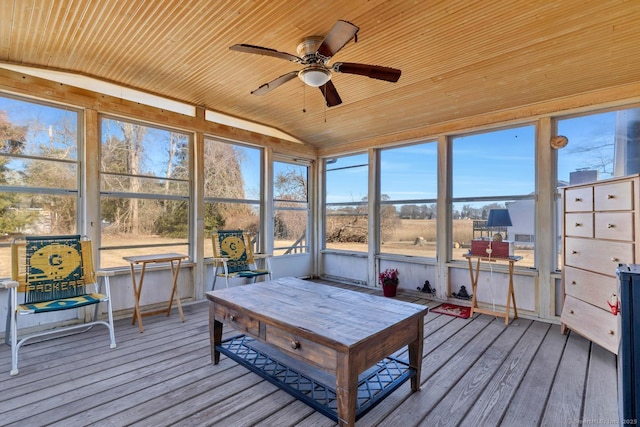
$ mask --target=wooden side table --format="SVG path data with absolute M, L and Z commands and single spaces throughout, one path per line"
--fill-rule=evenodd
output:
M 184 322 L 184 316 L 177 287 L 177 281 L 180 267 L 182 260 L 189 257 L 185 255 L 176 253 L 168 253 L 164 254 L 158 254 L 146 255 L 123 257 L 123 259 L 130 263 L 131 275 L 134 294 L 134 300 L 135 306 L 132 321 L 133 326 L 137 320 L 140 333 L 144 331 L 142 320 L 142 316 L 146 316 L 161 313 L 166 313 L 168 317 L 171 311 L 172 303 L 175 298 L 179 313 L 182 322 Z M 169 299 L 167 308 L 148 312 L 142 313 L 140 307 L 140 299 L 146 267 L 148 263 L 163 263 L 166 262 L 170 263 L 173 279 L 171 295 Z M 140 276 L 137 282 L 134 265 L 141 264 Z
M 464 256 L 468 261 L 472 290 L 472 302 L 470 315 L 473 317 L 474 313 L 481 313 L 505 318 L 505 326 L 509 323 L 510 304 L 513 303 L 514 319 L 518 318 L 513 282 L 513 277 L 514 263 L 522 259 L 522 256 L 502 257 L 490 257 L 482 255 L 466 254 Z M 505 312 L 500 312 L 483 308 L 479 308 L 477 304 L 477 288 L 480 265 L 482 261 L 487 262 L 504 262 L 508 263 L 509 277 L 509 283 L 505 308 Z M 476 267 L 474 271 L 472 260 L 476 258 Z

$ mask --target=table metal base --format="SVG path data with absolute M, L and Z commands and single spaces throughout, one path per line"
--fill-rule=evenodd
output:
M 243 334 L 223 341 L 216 349 L 241 365 L 249 369 L 326 416 L 337 422 L 337 403 L 335 389 L 335 384 L 325 384 L 288 366 L 262 351 L 257 341 Z M 403 383 L 414 376 L 416 372 L 407 362 L 391 357 L 386 357 L 374 366 L 359 375 L 356 420 L 365 414 Z

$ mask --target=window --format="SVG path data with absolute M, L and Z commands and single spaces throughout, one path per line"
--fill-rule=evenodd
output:
M 309 228 L 310 214 L 308 199 L 308 166 L 299 164 L 275 161 L 273 165 L 274 183 L 274 255 L 283 255 L 309 252 L 308 236 L 307 232 Z
M 385 253 L 436 258 L 436 226 L 438 181 L 437 176 L 437 143 L 431 142 L 402 147 L 380 150 L 380 252 Z
M 10 277 L 10 243 L 16 236 L 28 234 L 52 235 L 78 233 L 78 205 L 80 172 L 78 146 L 79 148 L 79 111 L 19 99 L 0 96 L 0 277 Z
M 329 249 L 353 251 L 367 251 L 368 235 L 368 154 L 361 154 L 329 159 L 325 159 L 325 178 L 326 182 L 325 207 L 325 248 Z
M 256 244 L 260 227 L 261 174 L 262 150 L 242 145 L 225 142 L 206 137 L 204 145 L 204 193 L 205 210 L 204 219 L 205 237 L 204 252 L 206 257 L 213 257 L 213 252 L 210 236 L 211 232 L 216 229 L 240 229 L 251 233 Z
M 557 134 L 568 137 L 568 144 L 557 151 L 557 187 L 596 181 L 613 177 L 626 176 L 640 172 L 640 107 L 622 110 L 597 113 L 583 116 L 561 119 L 557 120 Z M 557 207 L 557 222 L 558 226 L 557 241 L 558 253 L 557 266 L 559 270 L 562 264 L 561 253 L 561 244 L 562 204 L 559 200 Z
M 508 208 L 512 224 L 506 231 L 506 240 L 514 241 L 515 254 L 523 257 L 519 265 L 534 267 L 535 213 L 535 127 L 530 125 L 478 134 L 466 135 L 452 138 L 452 204 L 451 209 L 453 234 L 452 239 L 453 250 L 452 259 L 463 259 L 462 255 L 467 252 L 473 238 L 488 237 L 482 234 L 486 228 L 486 222 L 490 210 L 494 208 Z M 530 236 L 522 241 L 514 240 L 519 236 Z
M 151 253 L 155 251 L 189 253 L 190 205 L 191 190 L 190 179 L 190 168 L 191 139 L 189 135 L 172 130 L 102 116 L 101 125 L 100 190 L 101 222 L 100 267 L 111 267 L 128 265 L 121 257 L 126 256 Z

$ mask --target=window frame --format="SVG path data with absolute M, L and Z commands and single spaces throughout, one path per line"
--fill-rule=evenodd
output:
M 187 218 L 188 222 L 186 239 L 182 242 L 152 243 L 145 243 L 118 245 L 103 245 L 103 224 L 100 220 L 100 229 L 98 235 L 98 265 L 104 268 L 110 268 L 115 266 L 102 266 L 105 251 L 115 251 L 131 249 L 165 248 L 176 247 L 186 247 L 186 251 L 189 257 L 192 258 L 192 249 L 194 245 L 193 229 L 194 191 L 192 178 L 194 171 L 194 134 L 184 130 L 128 118 L 119 117 L 108 114 L 98 114 L 98 139 L 99 149 L 98 178 L 99 182 L 98 207 L 99 217 L 102 218 L 102 201 L 106 198 L 153 200 L 187 202 Z M 135 174 L 119 172 L 110 172 L 102 170 L 103 142 L 103 120 L 110 120 L 129 123 L 171 133 L 177 133 L 185 136 L 187 140 L 188 154 L 187 178 L 170 178 L 145 174 Z M 182 195 L 144 192 L 140 193 L 134 193 L 130 191 L 108 191 L 102 189 L 103 177 L 140 178 L 144 180 L 150 180 L 166 182 L 183 183 L 187 187 L 186 194 Z M 123 261 L 117 268 L 123 267 L 127 263 Z
M 435 213 L 435 230 L 437 235 L 438 220 L 437 215 L 439 182 L 438 181 L 438 143 L 437 139 L 428 139 L 430 140 L 418 141 L 408 144 L 386 147 L 378 149 L 378 164 L 377 171 L 380 184 L 379 185 L 377 197 L 378 202 L 377 215 L 381 223 L 378 228 L 377 245 L 376 251 L 379 255 L 390 256 L 421 257 L 430 260 L 435 260 L 438 254 L 437 237 L 433 242 L 435 249 L 435 253 L 433 257 L 429 256 L 395 252 L 383 252 L 382 223 L 383 219 L 382 210 L 383 206 L 397 206 L 401 209 L 396 212 L 401 220 L 402 215 L 401 207 L 407 205 L 435 205 L 436 208 Z M 386 194 L 383 190 L 383 169 L 382 164 L 385 151 L 416 148 L 429 145 L 431 144 L 429 148 L 435 147 L 435 160 L 433 166 L 432 164 L 435 177 L 435 186 L 431 189 L 435 193 L 433 197 L 429 198 L 413 198 L 409 199 L 391 198 L 387 200 L 383 200 L 382 196 Z
M 485 202 L 485 206 L 495 203 L 502 204 L 506 207 L 509 202 L 532 201 L 531 215 L 533 236 L 537 233 L 537 224 L 536 220 L 538 184 L 537 179 L 538 172 L 537 157 L 536 153 L 537 149 L 538 124 L 534 122 L 524 122 L 506 126 L 486 129 L 479 131 L 451 135 L 448 139 L 449 151 L 448 171 L 451 184 L 449 190 L 450 199 L 447 208 L 447 216 L 451 222 L 450 229 L 451 235 L 449 239 L 452 243 L 449 248 L 448 259 L 454 262 L 465 262 L 464 258 L 455 254 L 454 250 L 462 254 L 469 249 L 461 245 L 467 242 L 455 242 L 456 230 L 453 223 L 455 206 L 462 204 L 476 204 Z M 509 194 L 468 196 L 464 195 L 457 196 L 454 194 L 455 174 L 454 166 L 455 158 L 455 139 L 465 137 L 472 137 L 505 131 L 519 129 L 532 128 L 531 139 L 532 148 L 531 156 L 533 173 L 532 178 L 533 187 L 531 192 L 527 194 Z M 535 240 L 530 244 L 533 257 L 532 265 L 524 265 L 522 261 L 518 267 L 536 268 L 537 262 L 537 250 Z M 513 235 L 518 234 L 516 230 L 512 230 Z M 508 240 L 512 240 L 511 233 Z M 460 248 L 455 244 L 460 243 Z M 477 220 L 483 218 L 471 218 Z M 518 246 L 514 240 L 514 246 Z
M 252 198 L 247 198 L 245 193 L 245 198 L 237 198 L 208 196 L 205 189 L 203 193 L 202 202 L 206 216 L 206 209 L 207 205 L 216 203 L 225 204 L 233 204 L 246 205 L 257 211 L 258 218 L 257 235 L 251 237 L 254 252 L 261 252 L 260 249 L 264 243 L 260 240 L 264 229 L 264 215 L 265 217 L 263 198 L 264 200 L 264 170 L 265 148 L 237 141 L 233 141 L 218 137 L 205 135 L 204 140 L 204 145 L 209 141 L 228 145 L 232 147 L 241 147 L 242 149 L 255 150 L 259 158 L 258 162 L 259 166 L 258 199 Z M 211 248 L 210 236 L 205 236 L 204 241 L 205 248 Z M 203 172 L 203 185 L 206 189 L 206 170 L 207 166 L 205 162 Z M 253 230 L 242 230 L 251 234 Z
M 370 201 L 368 197 L 369 167 L 369 156 L 368 152 L 357 152 L 323 159 L 323 175 L 324 179 L 323 188 L 323 203 L 322 210 L 323 222 L 322 227 L 323 231 L 322 246 L 322 251 L 332 251 L 348 253 L 368 253 L 368 239 L 366 244 L 364 250 L 340 249 L 327 247 L 327 233 L 328 229 L 327 222 L 327 218 L 331 216 L 355 216 L 365 218 L 368 224 L 372 219 L 369 215 L 369 209 Z M 332 171 L 360 168 L 364 167 L 367 175 L 365 200 L 346 202 L 328 202 L 328 173 Z M 334 163 L 339 159 L 352 157 L 355 158 L 360 156 L 364 156 L 364 163 L 359 163 L 331 169 L 327 166 Z M 345 209 L 353 208 L 355 212 L 341 214 L 337 213 L 329 215 L 327 210 L 332 207 Z
M 273 198 L 272 205 L 273 213 L 272 215 L 274 224 L 273 251 L 273 256 L 281 256 L 299 254 L 307 254 L 311 252 L 310 238 L 311 230 L 311 207 L 309 190 L 310 188 L 310 179 L 312 171 L 311 165 L 311 161 L 298 161 L 294 159 L 289 159 L 281 157 L 275 157 L 272 162 L 273 178 Z M 306 191 L 305 200 L 276 199 L 276 176 L 275 172 L 277 163 L 291 165 L 297 167 L 304 167 L 306 172 Z M 277 213 L 286 211 L 299 212 L 306 212 L 305 227 L 304 235 L 297 240 L 301 240 L 301 244 L 295 244 L 288 246 L 276 246 L 276 229 L 275 225 Z M 279 203 L 285 203 L 295 205 L 293 206 L 278 206 Z M 285 253 L 278 253 L 283 251 Z

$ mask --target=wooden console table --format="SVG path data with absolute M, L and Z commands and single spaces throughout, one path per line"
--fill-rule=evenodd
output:
M 518 318 L 517 308 L 514 291 L 513 278 L 514 263 L 522 259 L 522 256 L 502 257 L 490 257 L 482 255 L 466 254 L 464 256 L 468 261 L 472 290 L 472 302 L 470 315 L 473 317 L 474 313 L 479 313 L 497 316 L 498 317 L 504 317 L 506 326 L 509 322 L 510 303 L 513 302 L 514 319 Z M 477 304 L 477 289 L 480 266 L 481 262 L 504 262 L 508 263 L 509 281 L 506 303 L 504 312 L 500 312 L 483 308 L 479 308 Z M 475 275 L 472 262 L 473 259 L 476 259 Z
M 357 418 L 410 378 L 412 390 L 419 391 L 423 346 L 423 323 L 428 307 L 292 278 L 284 278 L 250 285 L 212 291 L 205 294 L 210 301 L 210 331 L 212 363 L 218 364 L 221 352 L 344 426 L 353 426 Z M 401 367 L 401 362 L 388 356 L 408 345 L 409 360 L 396 380 L 382 388 L 366 388 L 372 379 L 390 375 L 388 366 Z M 304 370 L 304 390 L 292 390 L 290 377 L 281 382 L 263 366 L 278 366 L 272 371 L 287 372 Z M 334 398 L 330 399 L 335 408 L 328 408 L 311 400 L 304 392 L 321 386 Z M 380 391 L 372 404 L 363 408 L 358 395 L 359 389 Z M 222 342 L 223 323 L 244 334 Z M 259 368 L 252 364 L 252 360 L 262 361 Z M 251 352 L 259 357 L 246 357 Z M 309 387 L 309 377 L 315 382 Z
M 179 313 L 182 322 L 184 322 L 184 316 L 177 287 L 177 280 L 182 260 L 189 257 L 185 255 L 176 253 L 167 253 L 163 254 L 158 254 L 134 256 L 123 257 L 123 259 L 130 263 L 131 275 L 134 294 L 134 302 L 135 306 L 132 321 L 133 326 L 137 320 L 140 333 L 144 331 L 142 320 L 142 316 L 146 316 L 161 313 L 166 313 L 168 317 L 171 311 L 172 303 L 175 298 Z M 168 302 L 168 308 L 142 313 L 140 307 L 140 299 L 145 272 L 147 264 L 154 263 L 166 263 L 170 263 L 173 278 L 171 295 Z M 136 275 L 134 265 L 142 264 L 139 280 L 136 283 Z

